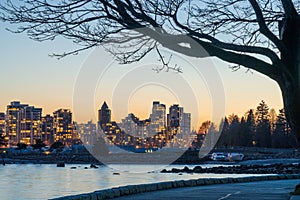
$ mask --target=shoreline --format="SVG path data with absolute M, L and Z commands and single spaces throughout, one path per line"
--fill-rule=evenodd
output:
M 173 166 L 180 165 L 247 165 L 245 166 L 254 165 L 262 165 L 283 164 L 291 164 L 300 163 L 300 158 L 273 158 L 269 159 L 261 159 L 245 160 L 236 162 L 220 161 L 205 161 L 194 163 L 170 163 L 170 165 L 175 165 Z M 107 165 L 104 163 L 99 162 L 101 161 L 70 161 L 72 162 L 67 161 L 55 160 L 47 161 L 43 160 L 21 159 L 7 158 L 3 158 L 2 163 L 4 160 L 4 163 L 8 165 L 13 164 L 56 164 L 60 162 L 64 162 L 66 164 L 90 164 L 103 165 Z M 165 163 L 146 163 L 148 162 L 142 163 L 127 163 L 124 162 L 120 163 L 107 163 L 110 164 L 121 164 L 128 165 L 132 164 L 136 165 L 151 164 L 165 165 Z
M 300 160 L 300 152 L 293 149 L 279 149 L 248 147 L 237 147 L 233 148 L 212 149 L 211 153 L 217 152 L 228 153 L 236 152 L 243 153 L 245 156 L 244 160 L 235 162 L 223 161 L 213 161 L 209 158 L 209 154 L 203 157 L 199 156 L 200 150 L 188 150 L 181 152 L 167 152 L 163 151 L 155 153 L 140 154 L 138 153 L 112 153 L 94 156 L 87 151 L 77 152 L 76 151 L 51 153 L 52 152 L 37 152 L 21 153 L 23 152 L 14 153 L 7 151 L 4 153 L 0 154 L 0 163 L 11 164 L 15 163 L 18 164 L 28 163 L 37 164 L 55 164 L 58 162 L 62 162 L 70 164 L 101 164 L 105 163 L 110 164 L 120 164 L 124 163 L 129 164 L 182 164 L 190 165 L 203 164 L 214 164 L 219 163 L 223 165 L 238 164 L 246 164 L 262 161 L 263 164 L 265 160 L 296 159 Z

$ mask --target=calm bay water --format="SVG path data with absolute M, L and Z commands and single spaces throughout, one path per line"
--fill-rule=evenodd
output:
M 250 175 L 214 174 L 184 174 L 180 175 L 176 174 L 167 174 L 159 173 L 160 170 L 164 168 L 183 168 L 183 165 L 164 166 L 158 165 L 113 165 L 109 167 L 100 165 L 98 169 L 90 169 L 89 165 L 68 165 L 64 168 L 59 168 L 55 165 L 13 164 L 12 165 L 0 166 L 0 200 L 27 199 L 44 199 L 90 192 L 97 190 L 126 185 L 158 182 L 176 180 L 182 180 L 202 178 L 231 177 L 239 177 L 248 176 Z M 114 175 L 113 172 L 118 172 L 120 175 Z M 76 169 L 71 169 L 71 167 L 76 167 Z M 89 169 L 83 169 L 87 166 Z M 209 164 L 207 167 L 211 167 Z

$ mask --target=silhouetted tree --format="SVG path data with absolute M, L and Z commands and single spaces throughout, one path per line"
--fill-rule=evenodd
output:
M 257 123 L 260 123 L 266 120 L 269 120 L 269 109 L 268 105 L 263 101 L 265 100 L 262 100 L 257 107 L 256 111 L 255 115 L 256 113 L 256 119 Z
M 275 109 L 271 108 L 273 109 L 270 109 L 269 114 L 270 128 L 271 133 L 272 135 L 275 130 L 277 117 L 277 115 Z
M 58 141 L 56 142 L 55 142 L 50 146 L 50 150 L 59 149 L 63 149 L 65 146 L 62 142 Z
M 33 149 L 40 149 L 46 146 L 46 145 L 41 139 L 37 139 L 35 143 L 35 144 L 32 145 Z
M 279 114 L 277 118 L 275 130 L 273 135 L 272 136 L 272 146 L 276 148 L 286 148 L 288 145 L 288 135 L 287 124 L 284 113 L 283 109 L 281 109 L 280 111 L 279 109 Z
M 208 120 L 208 121 L 203 122 L 200 127 L 198 131 L 198 133 L 203 134 L 207 134 L 209 129 L 211 125 L 211 121 Z
M 104 44 L 112 45 L 109 49 L 121 63 L 128 63 L 138 61 L 144 57 L 147 53 L 153 50 L 159 51 L 160 45 L 185 55 L 199 58 L 211 56 L 215 56 L 225 61 L 233 64 L 233 69 L 237 69 L 241 66 L 258 71 L 277 82 L 282 92 L 283 100 L 287 118 L 299 141 L 300 141 L 300 56 L 300 30 L 299 3 L 295 5 L 292 0 L 265 0 L 259 1 L 255 0 L 239 1 L 218 0 L 206 1 L 191 0 L 187 1 L 181 0 L 166 0 L 162 1 L 154 0 L 143 1 L 133 0 L 63 0 L 57 1 L 45 0 L 41 1 L 27 0 L 15 4 L 8 0 L 0 6 L 2 14 L 1 19 L 8 22 L 21 25 L 15 32 L 26 32 L 30 38 L 40 41 L 52 40 L 59 36 L 70 39 L 83 47 L 74 51 L 61 54 L 61 57 Z M 161 69 L 170 66 L 165 61 Z M 198 45 L 202 46 L 208 54 L 200 50 Z
M 250 146 L 254 145 L 252 144 L 255 134 L 255 127 L 256 129 L 255 120 L 255 116 L 253 110 L 254 109 L 251 109 L 247 112 L 245 126 L 244 124 L 243 130 L 247 136 L 247 138 L 248 142 L 247 142 L 246 146 Z
M 253 110 L 254 109 L 250 109 L 247 116 L 246 125 L 246 131 L 249 138 L 251 138 L 251 142 L 250 140 L 247 146 L 252 146 L 252 143 L 255 136 L 255 131 L 256 127 L 255 120 L 255 116 Z
M 229 131 L 229 135 L 228 142 L 229 146 L 240 146 L 239 136 L 240 132 L 239 133 L 240 129 L 240 126 L 239 117 L 236 115 L 233 114 L 229 116 L 230 118 L 231 124 L 230 122 L 228 133 Z
M 229 137 L 230 137 L 229 133 L 230 135 L 229 130 L 229 123 L 227 117 L 225 117 L 223 121 L 223 125 L 220 137 L 216 145 L 219 147 L 223 147 L 227 148 L 229 144 Z
M 295 137 L 290 128 L 288 123 L 287 122 L 285 115 L 284 109 L 280 109 L 278 114 L 275 128 L 274 133 L 272 136 L 272 146 L 276 148 L 295 148 L 297 145 L 295 139 Z
M 239 139 L 238 137 L 240 145 L 241 146 L 251 146 L 253 137 L 253 133 L 252 131 L 251 124 L 246 121 L 245 120 L 243 116 L 240 123 L 239 135 Z
M 27 144 L 23 143 L 17 143 L 17 149 L 19 150 L 26 149 L 27 148 Z
M 270 130 L 269 113 L 269 108 L 267 104 L 262 100 L 258 106 L 257 105 L 256 114 L 257 121 L 256 128 L 256 139 L 258 143 L 258 146 L 263 147 L 271 147 L 271 134 Z

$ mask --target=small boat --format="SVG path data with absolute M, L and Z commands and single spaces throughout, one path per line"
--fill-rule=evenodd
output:
M 242 161 L 244 158 L 244 154 L 240 153 L 228 153 L 228 155 L 227 156 L 229 161 Z
M 210 157 L 211 160 L 218 161 L 223 161 L 227 160 L 228 157 L 223 153 L 221 152 L 214 152 L 216 153 L 212 153 L 212 155 Z

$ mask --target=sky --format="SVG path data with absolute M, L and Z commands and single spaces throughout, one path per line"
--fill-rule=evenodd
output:
M 277 111 L 283 107 L 281 93 L 277 84 L 269 78 L 254 71 L 250 73 L 243 68 L 233 73 L 228 64 L 218 59 L 198 59 L 188 58 L 174 53 L 174 62 L 183 67 L 183 73 L 165 72 L 157 73 L 151 68 L 159 66 L 157 55 L 151 54 L 142 61 L 128 66 L 119 65 L 110 54 L 106 53 L 102 48 L 92 49 L 76 55 L 72 55 L 59 60 L 48 55 L 52 53 L 60 53 L 77 48 L 71 41 L 61 38 L 53 41 L 39 42 L 28 39 L 25 34 L 15 34 L 5 30 L 10 25 L 0 22 L 0 67 L 1 71 L 0 76 L 1 97 L 0 102 L 0 112 L 5 112 L 7 105 L 12 101 L 18 101 L 43 108 L 43 114 L 51 114 L 59 108 L 68 108 L 74 111 L 75 120 L 79 122 L 96 121 L 97 111 L 105 100 L 112 109 L 113 120 L 119 121 L 131 112 L 135 114 L 142 119 L 148 118 L 151 112 L 152 101 L 156 100 L 166 104 L 167 108 L 173 104 L 179 104 L 188 112 L 192 114 L 192 128 L 197 129 L 202 121 L 213 118 L 217 115 L 228 115 L 234 113 L 242 117 L 248 109 L 256 108 L 260 101 L 264 100 L 269 106 Z M 169 50 L 163 50 L 166 56 L 170 55 Z

